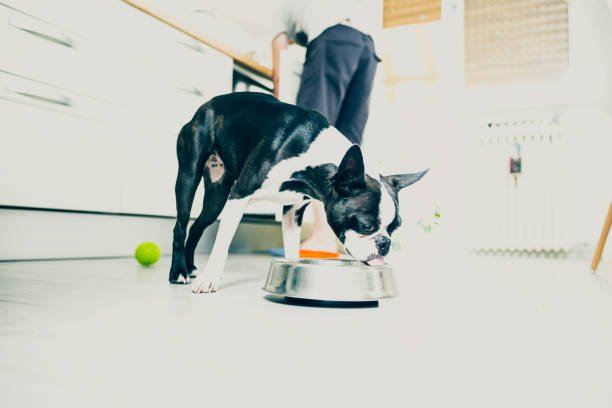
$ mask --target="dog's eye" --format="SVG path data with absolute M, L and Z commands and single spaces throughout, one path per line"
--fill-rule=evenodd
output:
M 374 225 L 365 223 L 362 223 L 360 227 L 362 231 L 367 232 L 365 233 L 370 233 L 374 232 L 375 228 Z

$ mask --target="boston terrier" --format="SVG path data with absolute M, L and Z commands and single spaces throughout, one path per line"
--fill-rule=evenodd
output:
M 323 203 L 329 225 L 350 255 L 370 265 L 381 264 L 391 245 L 391 235 L 401 222 L 398 212 L 398 191 L 420 180 L 426 172 L 385 176 L 366 174 L 360 146 L 353 145 L 318 112 L 283 103 L 270 95 L 250 92 L 239 92 L 215 97 L 199 108 L 192 119 L 180 131 L 177 142 L 178 173 L 175 187 L 177 218 L 173 233 L 173 253 L 169 279 L 170 283 L 189 283 L 192 277 L 192 290 L 196 293 L 215 292 L 225 264 L 229 247 L 247 204 L 255 200 L 267 200 L 283 205 L 282 229 L 285 257 L 299 258 L 300 228 L 304 209 L 314 199 Z M 218 218 L 220 223 L 212 251 L 203 272 L 195 277 L 194 250 L 204 230 Z M 203 209 L 191 227 L 186 241 L 186 230 L 196 189 L 202 177 L 205 191 Z

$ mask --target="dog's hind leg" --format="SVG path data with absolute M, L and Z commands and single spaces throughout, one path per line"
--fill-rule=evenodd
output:
M 173 233 L 173 245 L 172 262 L 169 277 L 170 283 L 189 283 L 189 273 L 185 261 L 185 242 L 186 230 L 190 215 L 194 196 L 202 176 L 204 162 L 209 154 L 206 150 L 213 148 L 200 142 L 202 129 L 199 128 L 192 121 L 181 129 L 177 142 L 177 154 L 179 167 L 175 187 L 177 218 Z
M 173 245 L 172 262 L 168 280 L 172 283 L 188 283 L 189 279 L 188 277 L 189 273 L 186 266 L 184 249 L 185 237 L 193 200 L 201 175 L 194 169 L 183 169 L 179 168 L 175 189 L 176 193 L 177 218 L 173 232 Z
M 214 180 L 213 177 L 219 177 L 218 167 L 211 168 L 211 161 L 209 157 L 204 173 L 204 186 L 205 188 L 203 208 L 199 216 L 190 228 L 185 248 L 185 257 L 187 269 L 191 278 L 195 278 L 194 251 L 205 229 L 214 222 L 221 212 L 227 200 L 233 181 L 227 174 L 221 174 L 219 179 Z M 214 165 L 222 167 L 224 165 L 218 162 Z

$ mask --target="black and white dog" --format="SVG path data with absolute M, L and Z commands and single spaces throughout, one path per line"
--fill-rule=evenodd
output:
M 243 92 L 215 97 L 198 109 L 192 120 L 181 129 L 177 142 L 178 172 L 175 189 L 178 220 L 174 228 L 172 264 L 169 275 L 170 283 L 188 283 L 191 276 L 193 293 L 215 292 L 226 261 L 229 246 L 248 203 L 254 200 L 269 200 L 283 205 L 282 231 L 285 257 L 298 259 L 301 221 L 304 209 L 311 200 L 320 200 L 324 205 L 328 222 L 340 241 L 352 256 L 371 265 L 380 264 L 390 248 L 390 235 L 402 223 L 398 214 L 398 190 L 417 182 L 426 172 L 386 176 L 366 175 L 360 147 L 353 145 L 319 113 L 280 102 L 269 94 Z M 219 216 L 220 222 L 213 249 L 203 272 L 195 279 L 194 250 L 203 232 Z M 190 229 L 186 243 L 186 230 L 195 193 L 201 177 L 204 181 L 205 193 L 202 212 Z

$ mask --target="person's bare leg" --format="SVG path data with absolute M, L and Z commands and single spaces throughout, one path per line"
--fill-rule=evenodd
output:
M 317 200 L 313 200 L 310 205 L 313 212 L 313 222 L 314 220 L 312 235 L 307 239 L 301 243 L 301 249 L 331 252 L 337 252 L 337 239 L 333 231 L 327 222 L 326 216 L 323 204 Z

